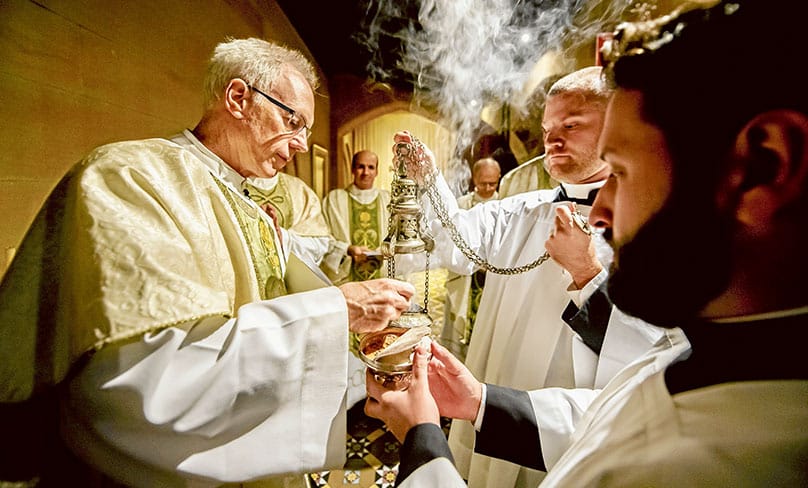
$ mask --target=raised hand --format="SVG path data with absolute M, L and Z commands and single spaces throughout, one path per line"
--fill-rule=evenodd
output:
M 597 260 L 594 244 L 590 234 L 584 231 L 580 225 L 576 223 L 574 213 L 576 204 L 568 203 L 556 207 L 556 213 L 555 226 L 550 236 L 545 243 L 545 248 L 550 255 L 558 264 L 569 272 L 577 288 L 582 288 L 603 269 L 601 263 Z
M 399 163 L 398 158 L 403 158 L 406 168 L 407 176 L 415 180 L 419 185 L 424 183 L 437 169 L 434 156 L 430 149 L 413 136 L 407 131 L 399 131 L 394 136 L 393 155 L 395 164 Z M 398 144 L 407 144 L 409 147 L 404 150 Z

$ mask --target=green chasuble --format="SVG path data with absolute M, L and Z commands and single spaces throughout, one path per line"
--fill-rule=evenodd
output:
M 349 199 L 350 205 L 350 232 L 352 245 L 364 246 L 371 250 L 379 247 L 381 238 L 377 224 L 379 217 L 379 196 L 370 203 L 363 204 L 353 199 Z M 359 264 L 354 263 L 351 270 L 351 281 L 363 281 L 380 277 L 380 261 L 376 259 L 369 259 L 363 263 Z
M 320 200 L 314 191 L 301 179 L 284 173 L 278 173 L 274 179 L 276 183 L 270 187 L 264 183 L 270 179 L 251 179 L 242 183 L 241 187 L 247 196 L 260 206 L 270 205 L 274 208 L 279 226 L 285 229 L 293 231 L 302 236 L 315 237 L 325 237 L 329 235 L 328 227 L 322 213 L 322 209 Z
M 287 294 L 282 274 L 282 269 L 273 234 L 266 219 L 258 215 L 261 210 L 234 196 L 228 188 L 220 181 L 215 181 L 233 210 L 239 225 L 244 233 L 245 239 L 251 254 L 255 273 L 259 286 L 259 292 L 264 300 L 278 297 Z
M 268 190 L 257 187 L 253 185 L 244 185 L 248 191 L 248 196 L 259 205 L 264 205 L 268 204 L 275 208 L 277 212 L 278 223 L 281 227 L 289 229 L 294 221 L 294 209 L 291 200 L 290 194 L 284 179 L 279 178 L 277 183 L 273 188 Z

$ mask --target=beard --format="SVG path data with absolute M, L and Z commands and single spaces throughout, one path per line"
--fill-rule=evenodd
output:
M 543 164 L 545 170 L 552 178 L 565 183 L 575 184 L 590 177 L 602 168 L 602 163 L 598 156 L 596 149 L 593 149 L 584 153 L 575 152 L 569 154 L 568 158 L 565 162 L 552 164 L 549 162 L 553 154 L 548 153 Z
M 660 211 L 648 220 L 630 241 L 616 248 L 608 283 L 608 294 L 613 303 L 623 311 L 654 325 L 669 327 L 681 326 L 683 322 L 693 320 L 708 303 L 727 287 L 730 276 L 732 219 L 709 210 L 714 208 L 714 204 L 688 196 L 677 198 L 672 194 L 670 199 Z

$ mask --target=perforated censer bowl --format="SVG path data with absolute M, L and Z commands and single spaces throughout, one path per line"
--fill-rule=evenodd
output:
M 385 388 L 396 389 L 403 389 L 407 387 L 411 378 L 413 351 L 411 350 L 383 357 L 377 360 L 373 354 L 385 346 L 385 341 L 389 343 L 412 327 L 432 324 L 432 319 L 425 312 L 404 312 L 398 320 L 391 322 L 389 326 L 379 331 L 367 334 L 360 340 L 359 349 L 359 357 L 372 373 L 376 381 L 382 384 Z

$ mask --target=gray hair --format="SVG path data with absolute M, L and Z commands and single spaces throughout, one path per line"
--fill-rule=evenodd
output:
M 275 82 L 286 69 L 293 69 L 301 73 L 314 91 L 320 85 L 313 64 L 299 52 L 258 38 L 247 39 L 229 39 L 217 45 L 209 62 L 204 82 L 204 106 L 209 107 L 220 99 L 227 84 L 234 78 L 241 78 L 263 90 L 271 90 Z
M 561 78 L 553 84 L 548 92 L 547 97 L 565 94 L 581 94 L 588 100 L 606 105 L 613 91 L 604 76 L 602 67 L 594 66 L 581 69 L 573 72 Z

